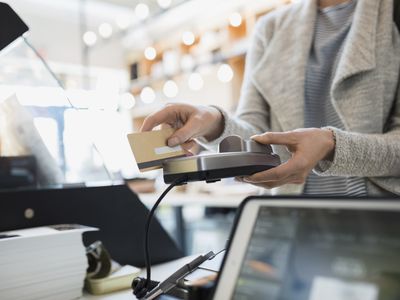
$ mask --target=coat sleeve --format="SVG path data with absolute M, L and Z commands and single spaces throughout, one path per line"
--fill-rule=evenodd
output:
M 388 121 L 387 131 L 382 134 L 365 134 L 349 132 L 335 128 L 331 128 L 336 133 L 336 147 L 333 162 L 321 161 L 314 170 L 318 175 L 327 176 L 349 176 L 372 177 L 397 177 L 400 185 L 400 97 L 398 96 L 393 105 L 393 109 Z

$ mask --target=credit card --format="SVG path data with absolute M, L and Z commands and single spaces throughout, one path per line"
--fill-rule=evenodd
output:
M 184 157 L 185 153 L 181 146 L 171 147 L 167 146 L 167 140 L 174 133 L 175 129 L 170 128 L 160 130 L 128 134 L 128 139 L 133 153 L 139 169 L 142 172 L 161 168 L 164 160 L 170 158 Z

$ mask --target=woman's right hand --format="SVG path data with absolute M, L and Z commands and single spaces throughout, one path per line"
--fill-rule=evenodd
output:
M 199 137 L 203 137 L 210 141 L 211 141 L 217 138 L 222 134 L 224 127 L 224 122 L 222 114 L 217 108 L 210 106 L 196 106 L 185 104 L 168 104 L 162 109 L 148 116 L 144 121 L 140 131 L 149 131 L 159 125 L 167 125 L 178 130 L 168 139 L 168 146 L 172 147 L 186 143 L 190 143 L 192 139 Z

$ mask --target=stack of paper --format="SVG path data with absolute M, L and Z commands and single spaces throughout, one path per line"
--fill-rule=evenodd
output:
M 55 226 L 33 228 L 0 233 L 0 299 L 4 300 L 9 299 L 17 300 L 21 299 L 50 299 L 67 300 L 79 298 L 82 294 L 82 290 L 88 264 L 84 246 L 82 242 L 82 232 L 96 230 L 97 229 L 75 225 L 57 225 Z

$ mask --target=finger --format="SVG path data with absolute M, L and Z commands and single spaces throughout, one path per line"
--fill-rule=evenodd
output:
M 288 184 L 293 183 L 297 183 L 296 180 L 297 176 L 293 175 L 283 180 L 267 182 L 261 183 L 251 184 L 256 186 L 265 188 L 270 189 L 282 186 Z
M 185 156 L 189 157 L 194 156 L 194 152 L 193 154 L 192 152 L 188 150 L 184 150 L 185 154 Z
M 161 124 L 166 123 L 172 123 L 172 121 L 176 120 L 176 113 L 173 107 L 172 106 L 168 106 L 146 117 L 140 129 L 141 132 L 145 131 L 149 131 L 153 129 L 155 127 Z
M 261 172 L 257 173 L 253 175 L 244 177 L 243 179 L 245 182 L 252 183 L 256 183 L 272 181 L 278 181 L 283 180 L 288 177 L 298 172 L 297 167 L 297 166 L 292 158 L 285 163 L 271 169 Z
M 265 189 L 271 189 L 275 187 L 277 187 L 271 182 L 267 182 L 265 183 L 248 183 L 250 184 L 257 187 Z M 244 181 L 243 183 L 245 183 Z
M 189 151 L 194 147 L 195 147 L 197 143 L 193 140 L 190 140 L 186 142 L 181 145 L 181 146 L 184 150 Z
M 288 184 L 301 184 L 299 183 L 298 182 L 298 176 L 296 175 L 292 175 L 281 181 L 273 182 L 271 183 L 270 188 L 273 188 L 282 186 Z
M 266 186 L 266 185 L 261 183 L 259 184 L 253 184 L 255 183 L 251 184 L 251 185 L 261 188 L 266 189 L 270 189 L 270 187 Z
M 161 125 L 161 129 L 173 128 L 172 127 L 171 125 L 166 123 L 162 123 Z
M 168 146 L 173 147 L 182 144 L 195 137 L 195 136 L 200 130 L 202 125 L 200 121 L 196 118 L 190 118 L 183 127 L 177 130 L 168 140 Z
M 265 144 L 286 145 L 293 145 L 298 143 L 297 138 L 295 133 L 293 132 L 268 132 L 261 135 L 257 135 L 252 137 L 252 139 L 260 143 Z
M 267 189 L 271 189 L 277 187 L 275 186 L 270 182 L 268 183 L 251 183 L 251 185 L 261 188 Z

